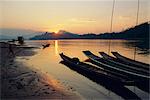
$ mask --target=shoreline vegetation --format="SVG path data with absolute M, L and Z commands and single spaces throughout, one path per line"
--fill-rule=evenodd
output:
M 1 99 L 43 99 L 81 99 L 81 97 L 76 93 L 71 90 L 69 90 L 65 87 L 57 80 L 56 80 L 51 76 L 47 74 L 36 69 L 30 67 L 26 65 L 16 61 L 16 57 L 32 56 L 36 54 L 33 50 L 35 48 L 33 47 L 22 47 L 17 45 L 4 42 L 0 42 L 0 64 L 1 74 L 0 72 L 1 77 L 0 78 L 1 82 L 0 86 L 1 90 Z M 14 53 L 14 54 L 10 52 L 9 48 L 10 44 L 12 48 Z

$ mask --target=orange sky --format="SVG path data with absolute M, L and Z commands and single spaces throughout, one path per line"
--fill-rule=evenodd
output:
M 87 33 L 91 32 L 94 33 L 109 32 L 110 30 L 110 20 L 113 0 L 76 0 L 78 1 L 73 0 L 67 1 L 59 0 L 55 1 L 49 0 L 33 0 L 29 1 L 21 0 L 20 1 L 14 0 L 4 0 L 0 1 L 0 6 L 1 12 L 0 17 L 2 24 L 0 27 L 1 29 L 6 28 L 25 29 L 29 29 L 39 31 L 52 31 L 56 32 L 60 30 L 64 30 L 76 33 Z M 116 0 L 113 24 L 113 31 L 120 31 L 127 28 L 135 25 L 137 8 L 137 1 L 139 0 Z M 148 13 L 149 7 L 148 5 L 149 1 L 147 0 L 140 0 L 139 22 L 140 23 L 148 21 L 150 18 L 150 14 Z

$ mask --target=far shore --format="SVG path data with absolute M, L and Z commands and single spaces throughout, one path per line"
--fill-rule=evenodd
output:
M 31 68 L 15 60 L 16 57 L 32 56 L 36 54 L 32 49 L 36 49 L 34 47 L 30 47 L 28 48 L 24 46 L 18 46 L 14 44 L 11 44 L 4 42 L 0 42 L 0 64 L 1 74 L 0 72 L 1 78 L 1 82 L 0 86 L 1 90 L 1 98 L 2 100 L 9 99 L 18 100 L 25 99 L 29 99 L 33 100 L 33 99 L 37 100 L 50 99 L 67 99 L 69 100 L 76 99 L 78 100 L 82 98 L 78 95 L 78 94 L 71 91 L 67 90 L 67 88 L 63 86 L 60 82 L 49 75 L 38 70 L 33 68 Z M 10 49 L 10 45 L 11 45 L 11 49 L 13 50 L 13 54 Z

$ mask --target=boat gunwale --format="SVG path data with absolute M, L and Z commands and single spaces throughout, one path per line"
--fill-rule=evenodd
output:
M 122 67 L 125 67 L 131 70 L 131 71 L 134 71 L 135 73 L 144 74 L 144 75 L 149 76 L 150 73 L 149 73 L 149 71 L 143 70 L 143 69 L 129 65 L 127 65 L 118 61 L 117 58 L 111 56 L 103 52 L 99 52 L 101 56 L 106 60 L 115 64 L 122 66 Z M 106 56 L 108 56 L 106 57 Z M 102 54 L 103 53 L 103 54 Z M 145 74 L 146 73 L 146 74 Z
M 116 58 L 127 63 L 130 63 L 137 66 L 142 66 L 142 68 L 147 69 L 149 70 L 150 68 L 149 67 L 150 65 L 146 63 L 135 60 L 129 58 L 124 56 L 117 52 L 111 52 Z
M 92 56 L 96 56 L 96 58 L 100 58 L 99 59 L 95 59 L 89 55 L 86 54 L 85 51 L 82 52 L 89 58 L 95 62 L 105 66 L 105 67 L 113 69 L 118 71 L 123 72 L 127 74 L 131 74 L 130 75 L 142 78 L 145 78 L 150 79 L 150 77 L 144 76 L 146 75 L 142 75 L 135 73 L 131 72 L 118 68 L 117 68 L 113 66 L 111 66 L 107 64 L 101 62 L 98 60 L 101 59 L 101 58 L 93 54 L 93 53 L 89 51 L 90 52 Z
M 110 82 L 110 80 L 107 79 L 107 81 L 105 81 L 106 83 L 101 83 L 101 81 L 98 80 L 96 80 L 97 81 L 93 80 L 95 82 L 97 83 L 98 82 L 98 84 L 102 85 L 103 87 L 105 87 L 106 89 L 111 90 L 111 91 L 124 98 L 124 99 L 133 99 L 135 97 L 137 99 L 141 100 L 135 93 L 129 90 L 128 88 L 125 87 L 123 82 L 123 84 L 120 84 L 120 83 L 118 84 L 115 82 L 114 81 Z M 73 70 L 76 70 L 77 72 L 81 74 L 82 72 L 79 71 L 79 70 L 77 70 L 78 68 L 75 67 L 71 67 L 71 70 L 73 68 Z M 92 80 L 89 76 L 91 75 L 87 74 L 87 76 L 85 74 L 82 74 L 84 76 Z M 121 90 L 121 91 L 125 91 L 123 93 L 118 92 Z M 68 62 L 66 66 L 68 66 L 70 68 L 69 66 L 73 66 L 69 64 L 69 66 L 68 66 Z M 62 57 L 63 61 L 65 60 Z M 71 61 L 68 60 L 70 63 Z M 108 83 L 107 81 L 109 81 Z M 112 83 L 110 84 L 110 83 Z M 124 94 L 125 93 L 125 95 Z M 65 64 L 64 64 L 65 65 Z M 79 71 L 79 72 L 78 71 Z M 92 77 L 93 77 L 93 76 Z M 103 82 L 104 82 L 104 81 Z
M 102 70 L 103 69 L 97 68 L 97 67 L 93 67 L 92 65 L 86 64 L 87 63 L 79 62 L 78 66 L 81 68 L 85 70 L 87 70 L 88 69 L 88 71 L 95 69 L 94 72 L 98 73 L 98 74 L 101 74 L 104 75 L 112 79 L 112 78 L 114 78 L 121 80 L 125 83 L 125 80 L 122 78 L 113 74 L 109 74 L 107 72 L 105 72 L 105 70 Z M 77 66 L 77 64 L 73 63 L 73 61 L 69 61 L 72 60 L 71 58 L 68 57 L 67 58 L 69 58 L 70 60 L 66 60 L 71 63 Z M 86 67 L 83 67 L 82 64 L 84 64 Z M 65 55 L 62 55 L 65 56 Z M 87 68 L 88 65 L 88 68 Z M 91 68 L 89 69 L 89 68 Z M 99 71 L 101 71 L 99 72 Z M 64 58 L 65 59 L 65 58 Z M 90 67 L 89 66 L 90 66 Z M 93 68 L 92 68 L 93 67 Z M 92 72 L 92 71 L 91 72 Z M 107 74 L 106 74 L 107 73 Z M 124 80 L 124 81 L 123 80 Z M 127 81 L 126 81 L 127 82 Z

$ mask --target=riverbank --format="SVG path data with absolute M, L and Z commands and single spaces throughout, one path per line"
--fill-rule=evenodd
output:
M 56 80 L 49 75 L 45 73 L 43 73 L 36 69 L 28 67 L 26 65 L 16 61 L 15 58 L 18 57 L 31 56 L 35 54 L 32 49 L 35 49 L 30 47 L 29 48 L 25 47 L 18 46 L 13 44 L 11 44 L 11 49 L 13 50 L 13 54 L 11 51 L 8 43 L 1 42 L 0 45 L 0 64 L 1 74 L 1 99 L 39 99 L 63 99 L 82 99 L 77 94 L 67 90 L 67 89 Z

